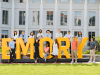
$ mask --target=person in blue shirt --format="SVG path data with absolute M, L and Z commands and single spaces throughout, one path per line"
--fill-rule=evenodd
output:
M 45 31 L 47 32 L 45 36 L 46 37 L 52 38 L 51 37 L 51 35 L 50 30 Z M 50 44 L 47 40 L 46 45 L 47 43 L 50 48 Z
M 13 63 L 13 58 L 15 58 L 15 45 L 14 38 L 11 38 L 11 42 L 9 43 L 10 51 L 10 62 Z M 8 61 L 9 63 L 9 60 Z
M 71 53 L 71 40 L 73 36 L 69 30 L 68 32 L 64 37 L 68 38 L 70 41 L 70 49 L 69 47 L 70 51 L 70 55 Z
M 45 31 L 47 32 L 45 36 L 46 37 L 52 38 L 51 37 L 51 35 L 50 30 Z
M 92 57 L 94 57 L 93 63 L 95 63 L 95 54 L 96 44 L 93 40 L 93 39 L 92 37 L 90 42 L 89 40 L 87 44 L 90 48 L 90 59 L 89 63 L 92 63 Z
M 20 39 L 21 37 L 26 45 L 26 36 L 25 31 L 22 31 L 22 35 L 21 33 L 20 37 Z

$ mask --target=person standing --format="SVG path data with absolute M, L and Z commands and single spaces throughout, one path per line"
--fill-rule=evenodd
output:
M 12 29 L 12 33 L 14 40 L 15 42 L 17 37 L 18 39 L 19 34 L 19 30 L 18 29 L 14 29 L 13 31 Z M 13 32 L 14 32 L 14 33 L 13 34 Z
M 78 42 L 79 40 L 79 45 L 82 41 L 82 33 L 83 32 L 79 31 L 77 36 Z
M 21 33 L 20 38 L 22 38 L 24 42 L 25 46 L 26 44 L 26 36 L 25 31 L 22 31 L 22 35 Z
M 10 62 L 13 63 L 13 58 L 15 58 L 15 47 L 14 49 L 15 45 L 14 38 L 11 38 L 11 42 L 9 43 L 10 51 Z M 8 61 L 9 63 L 9 60 Z
M 38 34 L 37 35 L 38 40 L 39 40 L 44 37 L 42 33 L 42 30 L 40 29 Z
M 92 57 L 94 57 L 93 62 L 94 64 L 95 62 L 95 54 L 96 44 L 93 40 L 93 39 L 92 37 L 90 42 L 88 41 L 87 45 L 90 46 L 90 59 L 89 63 L 92 63 Z
M 39 43 L 38 39 L 36 39 L 34 45 L 34 58 L 36 64 L 37 62 L 37 60 L 39 56 Z
M 70 55 L 71 53 L 71 38 L 74 36 L 69 32 L 71 31 L 68 31 L 68 35 L 67 33 L 64 37 L 67 37 L 70 41 Z
M 62 34 L 60 29 L 58 29 L 58 33 L 56 33 L 56 38 L 61 37 L 62 37 Z
M 44 46 L 44 52 L 45 62 L 46 64 L 46 59 L 49 54 L 49 50 L 51 48 L 49 48 L 47 43 L 45 48 Z
M 53 44 L 53 52 L 50 54 L 54 55 L 56 60 L 55 63 L 57 62 L 58 50 L 59 46 L 57 42 L 57 39 L 55 39 L 55 42 Z
M 74 63 L 74 56 L 75 58 L 75 63 L 77 63 L 77 53 L 78 47 L 78 43 L 75 39 L 75 35 L 73 38 L 73 41 L 71 43 L 72 45 L 71 49 L 72 53 L 71 51 L 72 56 L 72 60 L 71 63 Z
M 29 38 L 34 38 L 34 36 L 33 32 L 31 32 Z

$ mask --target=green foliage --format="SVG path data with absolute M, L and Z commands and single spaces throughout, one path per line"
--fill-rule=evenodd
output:
M 83 53 L 86 54 L 90 54 L 90 50 L 87 50 Z
M 99 45 L 100 43 L 100 36 L 96 37 L 92 37 L 94 38 L 95 38 L 95 39 L 98 43 Z
M 90 54 L 90 50 L 86 50 L 83 54 Z M 97 49 L 95 52 L 96 55 L 100 55 L 100 51 L 99 53 Z

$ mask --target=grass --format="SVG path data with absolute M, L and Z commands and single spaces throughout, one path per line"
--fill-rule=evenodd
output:
M 0 75 L 100 75 L 100 64 L 0 64 Z

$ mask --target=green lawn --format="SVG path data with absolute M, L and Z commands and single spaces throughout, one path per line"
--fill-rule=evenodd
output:
M 0 75 L 100 75 L 100 64 L 0 64 Z

